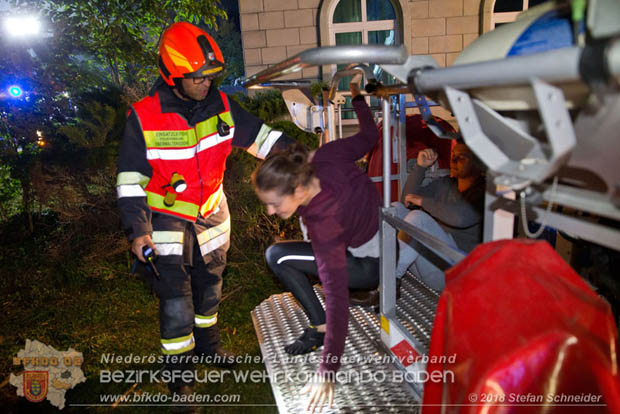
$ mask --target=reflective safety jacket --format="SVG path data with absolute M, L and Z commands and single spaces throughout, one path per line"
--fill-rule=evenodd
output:
M 232 138 L 234 134 L 234 124 L 229 108 L 227 96 L 220 92 L 224 107 L 224 111 L 198 123 L 193 127 L 189 126 L 186 120 L 178 113 L 162 113 L 159 95 L 147 98 L 133 105 L 145 138 L 147 159 L 153 170 L 153 174 L 144 190 L 151 210 L 169 214 L 188 220 L 195 221 L 199 213 L 205 217 L 215 210 L 223 195 L 222 185 L 226 159 L 232 148 Z M 182 180 L 182 191 L 177 190 L 172 179 Z M 221 129 L 218 133 L 218 123 Z M 169 195 L 169 200 L 164 199 Z
M 183 246 L 187 229 L 193 227 L 204 255 L 228 243 L 230 224 L 222 185 L 227 157 L 233 146 L 241 147 L 259 158 L 264 158 L 272 149 L 287 146 L 292 140 L 280 132 L 273 130 L 214 87 L 203 101 L 183 101 L 174 94 L 171 88 L 159 80 L 149 96 L 132 105 L 122 142 L 118 164 L 117 191 L 123 226 L 130 240 L 150 233 L 161 256 L 169 256 L 170 262 L 181 262 L 189 253 Z

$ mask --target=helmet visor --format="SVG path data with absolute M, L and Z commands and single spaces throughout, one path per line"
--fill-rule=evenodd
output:
M 214 77 L 220 75 L 224 68 L 224 65 L 216 61 L 208 62 L 196 71 L 189 73 L 183 75 L 184 78 L 195 78 Z

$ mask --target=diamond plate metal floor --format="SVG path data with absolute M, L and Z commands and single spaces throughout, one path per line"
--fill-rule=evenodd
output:
M 428 351 L 434 318 L 439 298 L 439 293 L 431 289 L 426 285 L 410 273 L 408 271 L 403 280 L 401 290 L 401 298 L 396 304 L 396 313 L 397 317 L 401 323 L 424 347 L 424 353 Z
M 339 372 L 334 408 L 322 412 L 335 413 L 418 413 L 420 398 L 399 374 L 399 370 L 390 360 L 384 349 L 380 339 L 380 322 L 372 307 L 350 307 L 349 326 L 342 366 Z M 284 347 L 298 337 L 309 323 L 301 308 L 289 292 L 270 296 L 251 312 L 267 371 L 270 376 L 273 393 L 281 413 L 305 413 L 306 396 L 298 394 L 317 369 L 322 348 L 307 355 L 292 356 L 285 353 Z M 428 349 L 436 305 L 439 295 L 408 274 L 403 281 L 400 299 L 397 303 L 397 316 L 401 323 Z M 322 291 L 319 286 L 314 286 L 318 296 L 323 303 Z

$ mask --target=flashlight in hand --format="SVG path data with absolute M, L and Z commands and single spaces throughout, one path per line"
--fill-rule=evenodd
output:
M 146 245 L 144 245 L 142 249 L 142 253 L 145 260 L 150 267 L 157 279 L 160 279 L 160 274 L 157 269 L 155 265 L 155 262 L 158 256 L 157 256 L 155 252 L 150 246 Z

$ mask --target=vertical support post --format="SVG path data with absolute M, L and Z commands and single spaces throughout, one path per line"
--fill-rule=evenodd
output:
M 398 197 L 401 195 L 407 178 L 407 147 L 406 124 L 406 94 L 399 94 L 399 126 L 398 130 L 399 138 L 399 149 L 400 147 L 399 156 L 399 192 Z
M 494 220 L 494 213 L 490 206 L 498 198 L 495 194 L 495 185 L 487 181 L 484 202 L 483 232 L 483 242 L 485 243 L 493 240 Z
M 329 140 L 332 141 L 336 140 L 335 129 L 335 118 L 334 107 L 328 100 L 327 107 L 328 124 L 327 122 L 328 136 Z
M 339 103 L 337 107 L 338 109 L 338 122 L 339 132 L 338 139 L 340 139 L 343 137 L 342 122 L 342 105 L 340 104 Z
M 389 97 L 383 97 L 382 102 L 383 130 L 383 155 L 382 159 L 383 163 L 383 193 L 384 207 L 390 207 L 391 197 L 390 191 L 391 187 L 391 156 L 390 145 L 391 141 L 390 126 L 390 101 Z
M 498 199 L 497 191 L 501 191 L 502 187 L 499 187 L 494 184 L 492 179 L 487 180 L 484 205 L 485 206 L 484 215 L 483 242 L 487 242 L 495 240 L 506 239 L 512 239 L 514 231 L 514 214 L 500 209 L 493 211 L 490 205 Z M 506 197 L 513 199 L 515 198 L 514 191 Z
M 321 136 L 321 140 L 320 144 L 321 146 L 333 140 L 332 130 L 331 132 L 329 122 L 330 119 L 328 103 L 329 103 L 328 96 L 328 90 L 324 89 L 322 91 L 323 113 L 324 127 L 323 132 Z
M 393 207 L 382 209 L 380 215 L 380 227 L 381 247 L 380 264 L 381 268 L 380 279 L 380 317 L 395 318 L 396 290 L 396 229 L 390 224 L 382 218 L 385 213 L 389 214 L 395 212 Z

